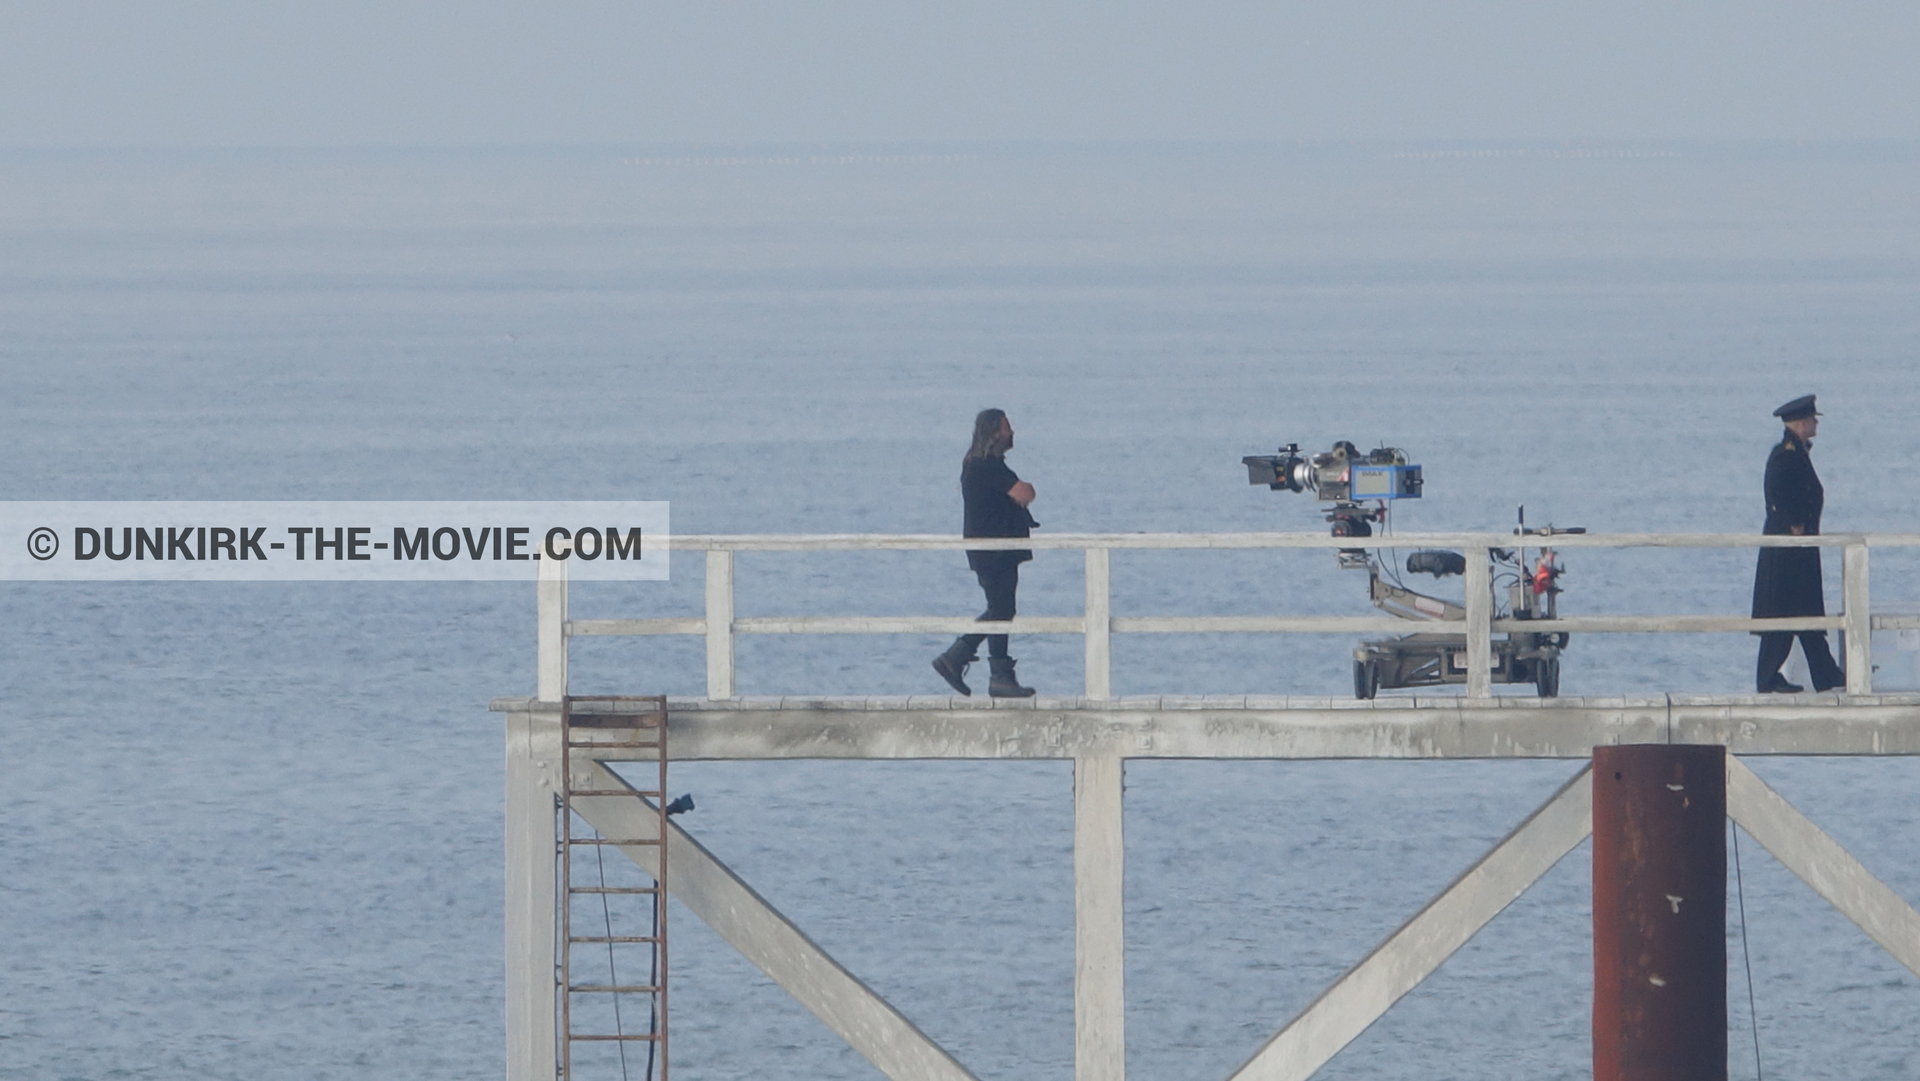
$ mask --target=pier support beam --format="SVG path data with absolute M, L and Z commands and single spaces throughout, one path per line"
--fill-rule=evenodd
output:
M 542 560 L 538 566 L 536 581 L 537 621 L 536 699 L 524 710 L 509 712 L 506 721 L 504 816 L 505 882 L 505 1019 L 507 1050 L 506 1081 L 551 1081 L 556 1072 L 556 835 L 555 803 L 561 768 L 559 708 L 567 692 L 568 575 L 565 560 Z
M 1075 1001 L 1075 1081 L 1124 1081 L 1125 1069 L 1123 760 L 1116 756 L 1084 756 L 1074 762 Z
M 1734 756 L 1727 757 L 1728 815 L 1789 869 L 1913 973 L 1920 977 L 1920 913 L 1830 836 L 1803 815 Z
M 1725 913 L 1726 855 L 1726 756 L 1722 746 L 1642 744 L 1596 747 L 1593 756 L 1594 1081 L 1702 1081 L 1727 1077 Z
M 559 714 L 552 712 L 527 710 L 507 714 L 505 766 L 505 1019 L 507 1052 L 506 1081 L 552 1081 L 556 1071 L 555 952 L 556 829 L 554 800 L 559 777 Z
M 837 962 L 692 837 L 670 822 L 668 836 L 669 892 L 892 1081 L 976 1081 L 975 1077 L 898 1011 Z M 640 797 L 575 797 L 574 808 L 603 836 L 638 838 L 653 835 L 653 810 Z M 617 848 L 650 876 L 658 874 L 657 848 L 637 845 Z M 597 761 L 590 766 L 592 787 L 609 791 L 628 786 L 626 781 Z
M 1265 1044 L 1229 1081 L 1305 1081 L 1433 972 L 1590 834 L 1591 772 L 1585 768 L 1517 828 L 1329 988 Z

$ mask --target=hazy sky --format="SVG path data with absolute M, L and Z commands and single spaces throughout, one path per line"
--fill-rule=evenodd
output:
M 1920 138 L 1920 4 L 1912 0 L 1585 0 L 1250 2 L 970 0 L 940 4 L 860 0 L 718 0 L 542 3 L 183 0 L 179 2 L 0 0 L 0 146 L 271 146 L 794 142 L 898 140 L 1099 139 Z

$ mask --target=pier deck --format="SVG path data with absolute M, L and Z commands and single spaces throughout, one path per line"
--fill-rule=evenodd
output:
M 672 759 L 679 760 L 880 758 L 885 759 L 1068 759 L 1086 756 L 1129 758 L 1589 758 L 1595 746 L 1624 743 L 1722 744 L 1736 755 L 1920 755 L 1920 694 L 1849 695 L 1828 692 L 1793 695 L 1653 695 L 1543 699 L 1519 695 L 1472 699 L 1455 695 L 1383 697 L 1371 700 L 1302 696 L 1147 696 L 1100 699 L 1043 696 L 1026 699 L 945 696 L 668 698 Z M 531 698 L 499 698 L 491 704 L 495 712 L 555 712 L 559 704 Z

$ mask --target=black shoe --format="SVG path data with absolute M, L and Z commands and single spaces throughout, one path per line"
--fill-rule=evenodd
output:
M 1776 672 L 1766 685 L 1759 687 L 1759 693 L 1782 693 L 1795 694 L 1800 693 L 1805 689 L 1801 686 L 1788 682 L 1784 676 Z
M 1012 658 L 990 657 L 989 662 L 991 671 L 989 694 L 997 698 L 1021 698 L 1033 696 L 1036 692 L 1033 688 L 1020 685 L 1014 672 L 1015 662 Z
M 932 668 L 959 694 L 971 697 L 971 688 L 964 681 L 964 674 L 970 663 L 977 659 L 971 650 L 965 647 L 963 640 L 956 640 L 953 646 L 932 660 Z

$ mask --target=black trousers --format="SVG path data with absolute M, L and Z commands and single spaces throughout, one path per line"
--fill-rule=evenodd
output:
M 1761 632 L 1757 668 L 1757 689 L 1764 693 L 1775 675 L 1789 656 L 1793 640 L 1797 633 L 1808 663 L 1809 673 L 1815 690 L 1823 691 L 1845 684 L 1845 675 L 1832 657 L 1825 631 L 1806 631 L 1802 632 Z
M 976 575 L 985 594 L 988 607 L 975 621 L 1008 621 L 1016 616 L 1016 595 L 1018 580 L 1018 563 L 1001 568 L 976 570 Z M 1008 635 L 969 634 L 960 637 L 970 655 L 977 655 L 977 649 L 982 640 L 987 640 L 990 658 L 1008 658 Z

